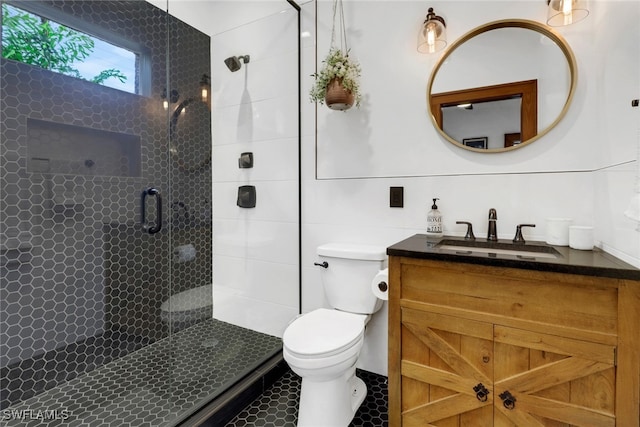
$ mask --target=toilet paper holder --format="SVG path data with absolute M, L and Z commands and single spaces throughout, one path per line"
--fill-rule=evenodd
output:
M 378 289 L 383 292 L 386 292 L 388 289 L 388 285 L 386 281 L 382 281 L 378 283 Z
M 388 269 L 386 268 L 379 271 L 372 279 L 370 283 L 371 289 L 374 295 L 378 298 L 382 300 L 387 300 L 388 298 L 389 284 Z

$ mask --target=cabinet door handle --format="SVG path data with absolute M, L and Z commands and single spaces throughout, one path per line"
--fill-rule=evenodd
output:
M 515 408 L 515 405 L 516 399 L 509 391 L 505 391 L 499 395 L 500 399 L 504 400 L 503 401 L 503 404 L 505 408 L 511 410 Z
M 488 389 L 481 383 L 480 383 L 473 387 L 473 391 L 476 392 L 476 396 L 479 401 L 484 402 L 488 400 L 488 394 L 490 393 Z

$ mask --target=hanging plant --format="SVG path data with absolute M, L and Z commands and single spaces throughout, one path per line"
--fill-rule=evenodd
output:
M 329 52 L 323 61 L 323 65 L 320 71 L 312 75 L 315 79 L 315 83 L 310 93 L 310 101 L 328 105 L 331 109 L 345 111 L 355 105 L 359 107 L 361 99 L 359 81 L 361 70 L 359 63 L 355 60 L 349 57 L 349 50 L 347 46 L 342 0 L 334 0 L 333 9 L 333 22 L 331 44 Z M 336 27 L 336 16 L 339 12 L 339 23 L 337 27 L 340 39 L 340 47 L 335 43 Z

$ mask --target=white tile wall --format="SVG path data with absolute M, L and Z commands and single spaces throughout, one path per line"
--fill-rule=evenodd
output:
M 251 181 L 286 181 L 297 180 L 298 168 L 298 151 L 290 148 L 297 145 L 297 138 L 282 138 L 272 140 L 267 143 L 240 143 L 215 146 L 212 154 L 218 161 L 219 165 L 214 172 L 214 181 L 223 182 L 227 180 L 235 182 L 244 180 Z M 252 152 L 256 160 L 252 169 L 239 169 L 238 164 L 238 159 L 243 152 Z
M 638 223 L 631 220 L 623 215 L 635 191 L 640 191 L 640 184 L 633 184 L 640 180 L 640 164 L 631 160 L 640 157 L 640 107 L 632 108 L 630 100 L 640 98 L 640 29 L 637 24 L 640 19 L 640 2 L 595 2 L 593 15 L 596 25 L 603 24 L 616 20 L 616 31 L 600 33 L 593 39 L 593 48 L 598 54 L 598 60 L 594 62 L 595 76 L 599 106 L 598 132 L 594 141 L 602 169 L 597 174 L 594 209 L 602 247 L 609 252 L 636 266 L 640 266 L 640 231 L 637 227 Z
M 299 308 L 298 233 L 298 138 L 297 13 L 283 1 L 279 1 L 283 12 L 271 13 L 258 18 L 247 9 L 245 23 L 212 36 L 212 57 L 214 196 L 214 317 L 261 332 L 281 336 L 288 322 L 297 315 Z M 239 185 L 255 185 L 257 195 L 256 208 L 243 209 L 236 206 L 237 190 Z M 222 62 L 227 56 L 250 55 L 250 62 L 236 72 L 230 72 Z M 253 152 L 254 168 L 240 170 L 237 160 L 242 152 Z
M 285 328 L 289 321 L 296 316 L 298 312 L 297 308 L 280 304 L 269 302 L 237 291 L 237 290 L 228 288 L 223 285 L 217 285 L 214 289 L 214 307 L 213 314 L 214 318 L 220 319 L 239 326 L 276 336 L 282 336 Z

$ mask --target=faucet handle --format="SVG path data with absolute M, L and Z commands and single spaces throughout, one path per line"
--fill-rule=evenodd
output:
M 456 221 L 456 224 L 465 224 L 467 225 L 467 229 L 466 234 L 464 238 L 466 240 L 474 240 L 476 239 L 473 232 L 472 224 L 471 222 L 463 221 Z
M 513 240 L 514 243 L 525 243 L 525 239 L 523 238 L 522 231 L 522 227 L 534 227 L 537 225 L 533 224 L 518 224 L 516 228 L 516 232 L 515 236 Z

